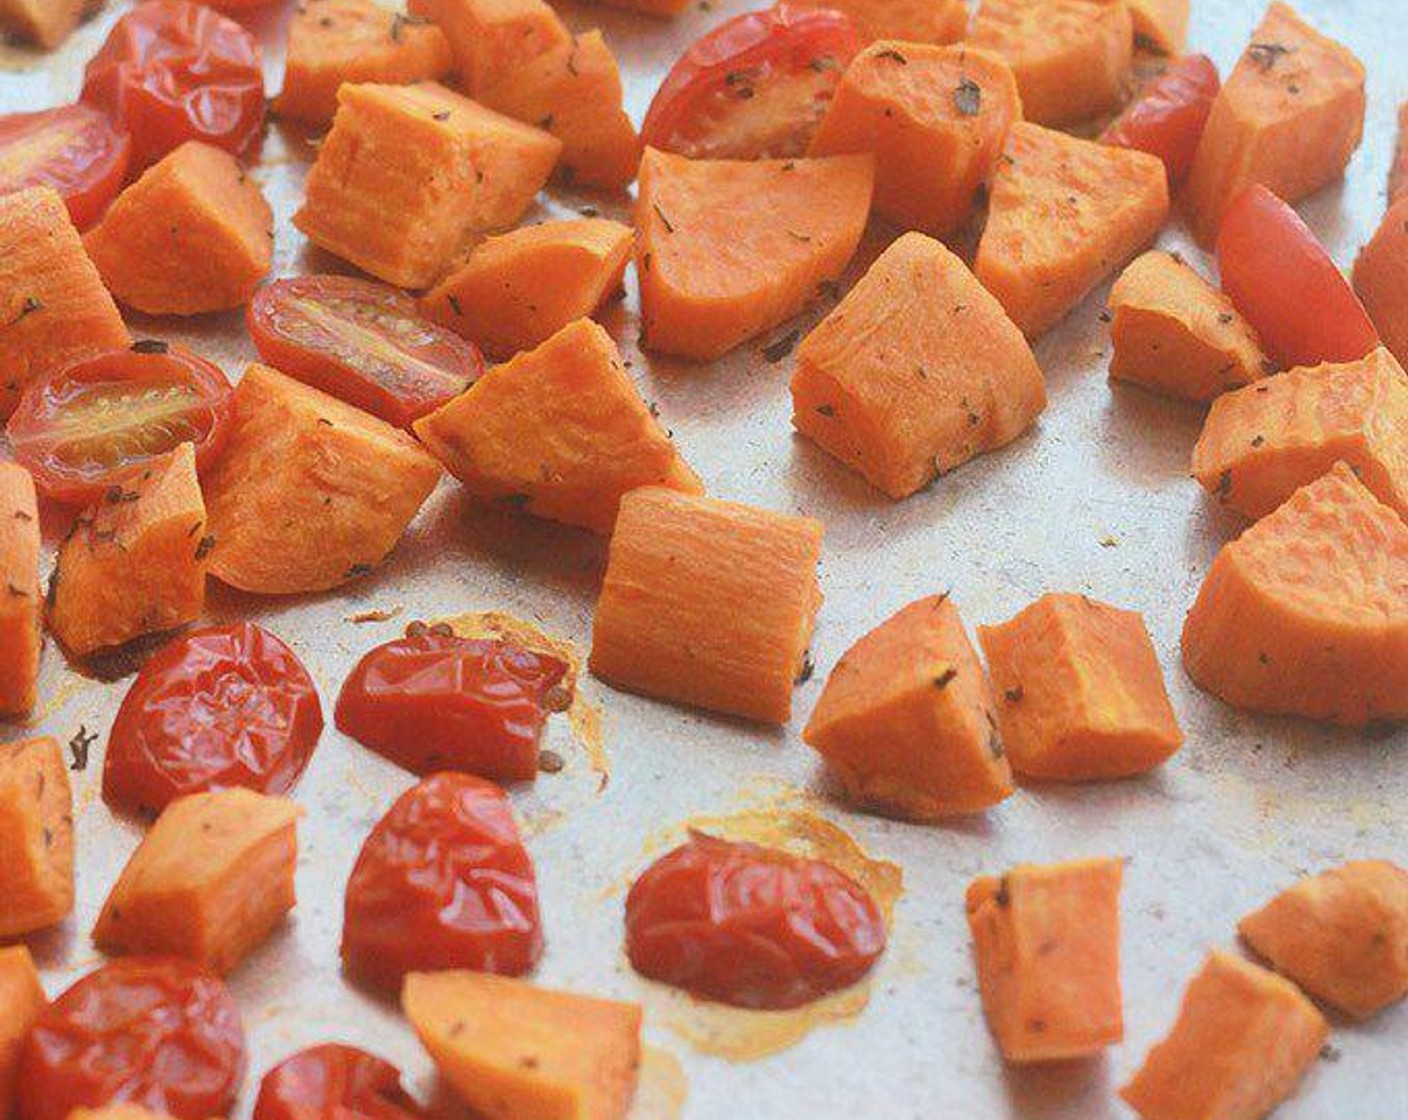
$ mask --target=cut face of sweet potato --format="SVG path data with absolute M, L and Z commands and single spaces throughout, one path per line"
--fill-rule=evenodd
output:
M 1190 12 L 1190 0 L 1127 0 L 1132 20 L 1135 46 L 1160 54 L 1174 56 L 1182 54 L 1186 46 Z
M 21 945 L 0 948 L 0 1118 L 13 1116 L 14 1095 L 21 1049 L 34 1020 L 47 1001 L 29 949 Z
M 431 20 L 446 34 L 454 53 L 459 86 L 472 96 L 497 83 L 556 46 L 570 42 L 570 33 L 551 7 L 542 0 L 407 0 L 410 15 Z
M 35 43 L 46 50 L 53 50 L 63 43 L 76 26 L 86 6 L 85 0 L 0 0 L 0 26 L 12 31 L 24 39 Z
M 1408 195 L 1391 205 L 1375 235 L 1357 257 L 1353 272 L 1354 289 L 1371 318 L 1385 345 L 1401 364 L 1408 363 Z
M 790 6 L 804 8 L 824 8 L 841 11 L 850 18 L 863 44 L 878 40 L 896 40 L 914 44 L 947 44 L 956 42 L 963 38 L 967 30 L 969 15 L 966 0 L 789 0 Z
M 60 922 L 71 912 L 74 901 L 74 851 L 72 794 L 67 769 L 57 741 L 47 737 L 0 744 L 0 938 L 11 939 L 41 930 Z
M 1303 716 L 1353 726 L 1408 718 L 1408 527 L 1395 511 L 1378 501 L 1343 463 L 1300 490 L 1218 553 L 1185 622 L 1182 639 L 1183 660 L 1190 677 L 1202 688 L 1238 708 Z
M 39 577 L 40 529 L 35 488 L 28 471 L 17 464 L 0 462 L 0 716 L 24 715 L 35 706 L 42 639 L 41 628 L 42 602 Z
M 798 351 L 792 386 L 795 427 L 895 499 L 906 496 L 975 455 L 1009 443 L 1030 425 L 1046 404 L 1044 379 L 1027 343 L 996 300 L 953 253 L 927 235 L 910 232 L 893 243 L 829 315 L 806 337 Z
M 404 431 L 265 366 L 250 366 L 234 392 L 232 422 L 226 450 L 209 475 L 207 486 L 211 531 L 217 541 L 210 572 L 225 583 L 243 590 L 271 594 L 288 594 L 329 589 L 366 574 L 386 557 L 438 481 L 440 470 L 434 458 Z

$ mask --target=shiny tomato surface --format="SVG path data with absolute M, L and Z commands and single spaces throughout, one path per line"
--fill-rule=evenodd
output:
M 284 1060 L 265 1075 L 254 1109 L 253 1120 L 422 1120 L 429 1115 L 402 1089 L 400 1070 L 386 1061 L 352 1046 L 330 1043 L 309 1048 Z
M 728 21 L 693 44 L 676 63 L 653 98 L 642 129 L 643 141 L 654 147 L 693 158 L 784 158 L 802 155 L 832 99 L 842 73 L 860 46 L 850 18 L 835 10 L 792 7 L 784 3 L 768 10 L 744 13 Z
M 539 739 L 548 711 L 545 703 L 549 692 L 561 683 L 568 668 L 562 661 L 503 641 L 465 638 L 429 630 L 385 643 L 365 655 L 342 686 L 334 719 L 339 730 L 418 775 L 438 770 L 464 771 L 501 781 L 532 779 L 537 773 Z
M 1139 96 L 1101 136 L 1101 143 L 1147 152 L 1160 158 L 1165 164 L 1170 190 L 1177 189 L 1187 178 L 1206 123 L 1220 88 L 1220 79 L 1215 65 L 1206 55 L 1196 54 L 1177 60 Z
M 1377 331 L 1349 284 L 1322 245 L 1292 207 L 1263 186 L 1255 183 L 1244 188 L 1227 208 L 1215 247 L 1224 291 L 1260 335 L 1265 350 L 1284 367 L 1309 366 L 1324 362 L 1344 362 L 1361 358 L 1380 344 Z
M 217 366 L 187 351 L 161 344 L 138 343 L 133 349 L 107 352 L 55 371 L 27 385 L 6 428 L 16 458 L 30 470 L 40 491 L 55 501 L 81 505 L 93 501 L 109 487 L 184 442 L 194 443 L 198 468 L 203 469 L 223 450 L 230 414 L 231 385 Z
M 51 186 L 63 198 L 73 222 L 81 230 L 94 222 L 121 188 L 131 157 L 131 139 L 126 131 L 115 126 L 104 112 L 81 103 L 52 109 L 0 116 L 0 196 L 39 185 Z
M 421 317 L 412 298 L 394 287 L 356 278 L 328 275 L 278 280 L 258 291 L 248 309 L 248 326 L 263 361 L 281 371 L 404 428 L 460 393 L 484 372 L 484 360 L 476 347 L 451 331 Z
M 228 1114 L 245 1069 L 244 1034 L 237 1006 L 223 981 L 192 964 L 177 959 L 132 957 L 112 961 L 79 980 L 39 1014 L 21 1053 L 17 1082 L 17 1120 L 66 1120 L 73 1109 L 119 1102 L 137 1105 L 180 1120 L 202 1120 Z
M 532 968 L 542 953 L 543 944 L 534 868 L 520 838 L 507 797 L 499 787 L 469 774 L 443 773 L 430 776 L 399 798 L 365 841 L 347 887 L 341 957 L 349 974 L 380 987 L 396 987 L 407 972 L 466 968 L 518 977 Z
M 132 134 L 134 166 L 143 169 L 186 141 L 199 140 L 239 155 L 251 147 L 262 131 L 265 109 L 261 51 L 250 32 L 206 5 L 182 0 L 144 0 L 125 13 L 114 25 L 106 41 L 87 66 L 81 100 L 104 109 Z
M 108 742 L 103 779 L 103 795 L 111 804 L 159 811 L 177 797 L 209 790 L 242 787 L 269 794 L 284 794 L 293 787 L 311 757 L 324 723 L 316 687 L 300 660 L 279 638 L 251 622 L 241 622 L 190 633 L 161 648 L 142 668 L 121 704 Z
M 878 907 L 864 888 L 829 864 L 748 843 L 732 842 L 693 832 L 689 841 L 652 864 L 633 884 L 626 902 L 627 949 L 632 965 L 640 974 L 716 1001 L 754 1009 L 783 1009 L 801 1005 L 860 981 L 886 947 L 886 928 Z

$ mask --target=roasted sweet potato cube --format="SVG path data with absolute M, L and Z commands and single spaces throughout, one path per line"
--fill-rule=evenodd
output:
M 414 16 L 429 19 L 438 25 L 448 38 L 455 56 L 458 81 L 461 88 L 473 95 L 514 73 L 554 47 L 571 41 L 570 32 L 545 0 L 408 0 L 408 10 Z
M 86 0 L 0 0 L 0 26 L 27 40 L 35 43 L 48 51 L 60 46 L 76 26 L 85 8 Z
M 233 396 L 233 417 L 226 450 L 206 479 L 211 531 L 217 541 L 210 572 L 223 582 L 246 591 L 285 594 L 325 590 L 367 574 L 386 557 L 439 480 L 439 464 L 410 435 L 380 419 L 265 366 L 251 365 Z
M 1398 132 L 1394 163 L 1391 169 L 1388 184 L 1388 197 L 1390 209 L 1408 193 L 1408 100 L 1400 105 L 1398 112 Z
M 1358 255 L 1353 270 L 1354 289 L 1372 320 L 1384 344 L 1401 364 L 1408 363 L 1408 193 L 1390 206 L 1374 236 Z
M 42 642 L 41 623 L 43 601 L 39 583 L 40 531 L 35 487 L 27 470 L 18 464 L 0 462 L 0 717 L 22 715 L 32 710 L 37 698 L 37 682 Z
M 68 915 L 74 903 L 74 853 L 72 796 L 67 769 L 57 741 L 47 737 L 0 744 L 0 938 L 14 938 L 52 926 Z
M 21 1049 L 34 1020 L 47 1001 L 29 949 L 21 945 L 0 948 L 0 1119 L 12 1117 Z
M 850 18 L 861 41 L 867 44 L 876 40 L 899 40 L 907 43 L 948 44 L 962 39 L 967 31 L 969 16 L 966 0 L 790 0 L 790 6 L 806 8 L 826 8 L 843 12 Z

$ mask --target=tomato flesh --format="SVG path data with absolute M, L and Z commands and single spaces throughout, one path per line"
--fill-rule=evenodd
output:
M 528 972 L 541 955 L 543 945 L 534 868 L 519 835 L 507 797 L 499 787 L 469 774 L 443 773 L 431 775 L 399 798 L 366 840 L 347 886 L 341 953 L 347 972 L 365 982 L 393 989 L 408 972 L 463 968 L 514 976 Z
M 767 11 L 749 12 L 731 19 L 693 44 L 673 67 L 653 99 L 641 131 L 646 144 L 692 158 L 733 159 L 788 158 L 802 155 L 831 100 L 843 72 L 859 48 L 859 39 L 847 15 L 825 8 L 794 8 L 784 3 Z
M 0 196 L 43 184 L 54 188 L 64 200 L 74 225 L 82 229 L 94 222 L 121 188 L 131 158 L 131 139 L 126 131 L 115 127 L 104 112 L 80 103 L 53 109 L 0 116 Z
M 736 843 L 694 832 L 689 841 L 652 864 L 633 884 L 626 902 L 627 950 L 633 967 L 643 975 L 720 1002 L 755 1009 L 784 1009 L 798 1006 L 860 981 L 886 947 L 886 928 L 879 909 L 864 888 L 830 865 L 748 843 Z
M 412 298 L 387 285 L 341 276 L 311 276 L 275 281 L 258 291 L 248 310 L 248 325 L 262 359 L 277 369 L 403 428 L 464 391 L 485 371 L 482 355 L 470 341 L 421 317 Z
M 1102 143 L 1146 152 L 1160 158 L 1165 165 L 1170 189 L 1176 189 L 1186 180 L 1213 104 L 1220 90 L 1220 79 L 1215 65 L 1206 55 L 1197 54 L 1177 60 L 1109 126 L 1101 138 Z
M 17 1120 L 66 1120 L 74 1108 L 93 1108 L 119 1101 L 182 1120 L 199 1120 L 228 1115 L 245 1068 L 244 1036 L 238 1008 L 223 981 L 192 964 L 177 959 L 132 957 L 111 961 L 78 981 L 38 1015 L 19 1058 Z
M 254 1110 L 253 1120 L 422 1120 L 429 1116 L 402 1088 L 400 1071 L 390 1063 L 354 1047 L 331 1043 L 313 1047 L 291 1056 L 265 1074 Z

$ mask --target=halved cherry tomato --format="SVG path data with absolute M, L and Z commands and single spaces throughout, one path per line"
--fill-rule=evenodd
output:
M 351 1046 L 331 1043 L 308 1048 L 286 1059 L 264 1076 L 252 1120 L 423 1120 L 429 1116 L 402 1088 L 400 1070 L 378 1057 Z
M 134 166 L 142 170 L 187 140 L 200 140 L 239 155 L 261 135 L 265 111 L 261 50 L 250 32 L 203 4 L 179 0 L 144 0 L 121 17 L 114 25 L 104 45 L 87 65 L 81 99 L 104 109 L 132 134 Z
M 182 1120 L 199 1120 L 228 1115 L 245 1068 L 244 1036 L 238 1008 L 223 981 L 190 963 L 176 959 L 131 957 L 112 961 L 79 980 L 38 1015 L 19 1058 L 16 1099 L 18 1120 L 65 1120 L 74 1109 L 123 1102 Z
M 400 797 L 366 840 L 347 886 L 341 953 L 349 974 L 381 987 L 396 987 L 407 972 L 463 968 L 514 976 L 530 971 L 542 953 L 543 943 L 534 868 L 521 840 L 507 797 L 499 787 L 468 774 L 442 773 L 430 776 Z
M 464 638 L 430 630 L 380 645 L 364 656 L 343 684 L 334 720 L 341 731 L 416 774 L 442 770 L 464 771 L 501 781 L 533 779 L 537 771 L 539 738 L 547 715 L 548 693 L 562 682 L 568 668 L 562 661 L 502 641 Z
M 205 468 L 222 450 L 227 433 L 232 388 L 219 367 L 187 351 L 155 342 L 138 342 L 132 349 L 108 352 L 55 371 L 27 385 L 6 427 L 16 458 L 30 470 L 39 489 L 51 499 L 70 504 L 87 504 L 116 482 L 151 460 L 188 441 L 195 444 L 198 468 Z
M 455 333 L 423 318 L 409 295 L 387 285 L 349 277 L 327 275 L 278 280 L 260 289 L 249 306 L 247 323 L 263 361 L 281 371 L 403 428 L 462 392 L 485 371 L 479 349 Z
M 73 223 L 82 229 L 97 219 L 122 186 L 131 156 L 131 139 L 127 132 L 113 125 L 106 114 L 88 105 L 80 103 L 59 108 L 0 116 L 0 196 L 38 185 L 50 185 L 63 197 Z
M 863 887 L 827 863 L 752 844 L 733 842 L 694 832 L 688 842 L 659 859 L 634 882 L 626 901 L 627 951 L 633 967 L 643 975 L 717 1001 L 754 1009 L 783 1009 L 798 1006 L 859 981 L 871 968 L 886 946 L 886 928 L 879 909 Z
M 839 11 L 821 8 L 796 8 L 783 3 L 769 10 L 745 13 L 728 21 L 693 44 L 676 63 L 652 100 L 641 132 L 647 145 L 693 158 L 736 159 L 784 158 L 802 155 L 833 96 L 842 73 L 860 47 L 851 19 Z
M 1161 159 L 1165 164 L 1170 190 L 1177 189 L 1187 177 L 1213 104 L 1220 90 L 1220 79 L 1215 65 L 1206 55 L 1196 54 L 1177 60 L 1109 126 L 1100 139 L 1105 144 L 1144 151 Z
M 276 636 L 248 621 L 189 633 L 161 648 L 142 668 L 121 704 L 110 736 L 104 765 L 103 792 L 109 803 L 158 811 L 177 797 L 209 790 L 242 787 L 270 794 L 286 793 L 302 774 L 322 733 L 323 719 L 315 685 L 297 656 Z
M 1359 359 L 1379 345 L 1377 330 L 1343 274 L 1294 209 L 1261 184 L 1251 184 L 1243 188 L 1228 207 L 1217 239 L 1216 250 L 1223 289 L 1258 333 L 1267 352 L 1285 368 Z

